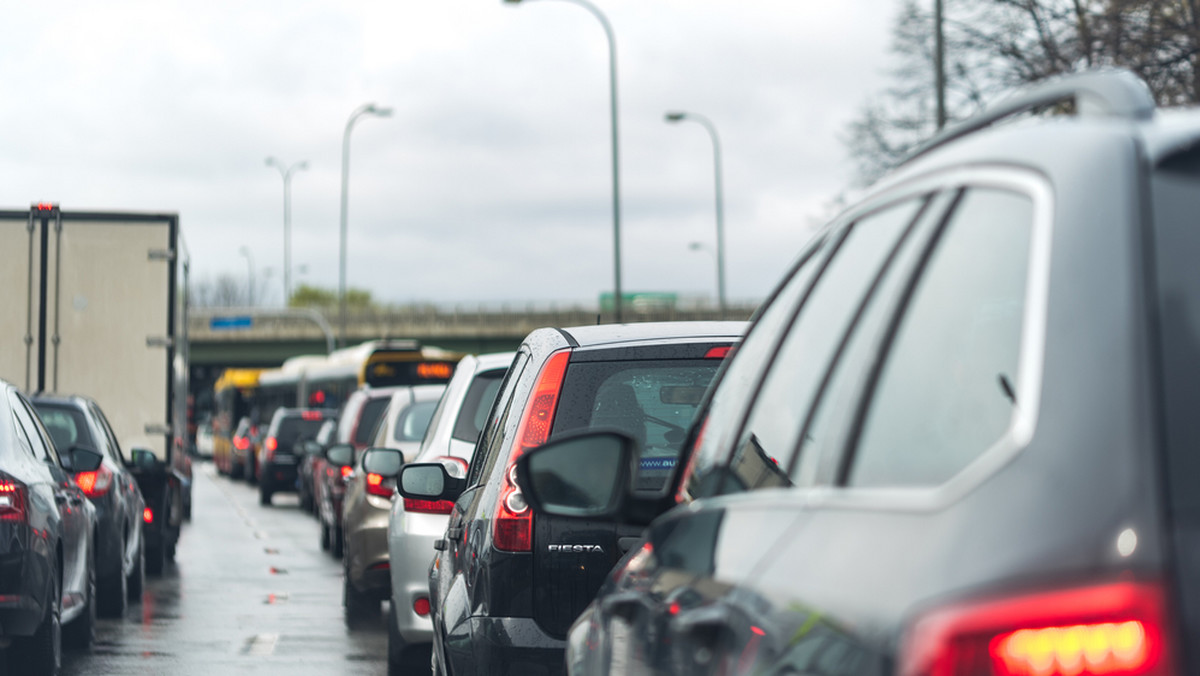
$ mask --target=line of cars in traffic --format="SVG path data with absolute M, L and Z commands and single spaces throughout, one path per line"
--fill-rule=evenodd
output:
M 390 500 L 387 559 L 344 553 L 347 621 L 378 611 L 387 568 L 389 673 L 488 674 L 725 674 L 1126 676 L 1194 673 L 1200 623 L 1195 489 L 1200 392 L 1200 227 L 1200 114 L 1158 112 L 1144 84 L 1127 72 L 1102 70 L 1044 83 L 937 137 L 810 240 L 751 323 L 675 323 L 539 329 L 493 364 L 494 375 L 477 389 L 490 405 L 473 409 L 466 403 L 487 355 L 465 362 L 446 388 L 415 458 L 379 435 L 363 449 L 335 444 L 322 452 L 355 485 L 342 500 Z M 1030 112 L 1066 109 L 1076 118 L 997 125 Z
M 127 457 L 98 404 L 85 396 L 41 395 L 27 396 L 11 384 L 0 380 L 0 649 L 11 673 L 54 676 L 62 664 L 62 648 L 89 649 L 95 637 L 96 617 L 123 617 L 128 603 L 141 600 L 147 568 L 144 522 L 150 515 L 135 476 L 139 463 L 152 468 L 156 463 L 150 450 L 134 449 Z M 162 559 L 151 563 L 154 572 L 161 572 Z

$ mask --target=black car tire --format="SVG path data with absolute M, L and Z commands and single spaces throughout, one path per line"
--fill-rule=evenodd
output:
M 95 639 L 97 614 L 97 590 L 94 552 L 88 564 L 86 598 L 84 611 L 70 623 L 62 628 L 62 641 L 65 646 L 75 650 L 88 650 Z
M 165 567 L 166 557 L 165 546 L 161 545 L 150 545 L 145 548 L 145 562 L 146 572 L 152 575 L 160 575 Z
M 46 602 L 46 612 L 34 635 L 21 640 L 13 646 L 17 663 L 15 673 L 43 676 L 58 676 L 62 663 L 61 581 L 56 562 L 49 572 L 52 581 Z
M 388 641 L 387 648 L 388 676 L 401 676 L 432 673 L 431 648 L 429 644 L 410 645 L 405 643 L 398 630 L 396 611 L 394 601 L 389 603 L 389 608 L 387 620 L 388 626 Z
M 342 558 L 344 553 L 343 530 L 340 525 L 336 525 L 332 528 L 331 535 L 331 554 L 336 558 Z
M 380 608 L 380 601 L 357 590 L 350 581 L 348 567 L 343 565 L 343 601 L 345 620 L 348 627 L 355 628 L 363 620 L 375 617 L 378 613 Z
M 260 499 L 260 506 L 270 506 L 271 504 L 272 492 L 264 487 L 260 487 L 259 495 Z
M 322 518 L 320 528 L 320 547 L 322 551 L 328 551 L 330 548 L 330 543 L 331 531 L 329 526 Z
M 140 602 L 143 592 L 145 584 L 146 566 L 146 553 L 144 532 L 139 539 L 139 549 L 133 570 L 130 575 L 127 584 L 127 588 L 128 600 L 136 602 Z
M 118 559 L 115 573 L 103 579 L 98 592 L 98 612 L 101 616 L 111 618 L 122 617 L 126 610 L 129 591 L 127 577 L 124 572 L 124 556 L 127 546 L 123 538 L 117 554 Z

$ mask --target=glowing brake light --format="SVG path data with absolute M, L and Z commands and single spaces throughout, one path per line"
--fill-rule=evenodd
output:
M 236 449 L 242 451 L 248 450 L 250 446 L 250 442 L 248 438 L 243 436 L 239 436 L 234 438 L 233 444 Z
M 342 466 L 340 468 L 341 477 L 344 478 L 349 477 L 353 472 L 353 467 L 348 465 Z
M 524 410 L 508 460 L 493 522 L 493 545 L 499 550 L 516 552 L 532 550 L 532 513 L 515 479 L 515 462 L 527 450 L 545 443 L 550 433 L 570 353 L 566 350 L 552 355 L 540 372 L 529 401 Z
M 276 451 L 278 448 L 278 440 L 273 436 L 271 437 L 267 437 L 264 442 L 264 448 L 266 452 L 266 459 L 269 461 L 273 459 Z
M 724 346 L 722 347 L 715 347 L 708 350 L 704 356 L 705 359 L 723 359 L 727 357 L 733 348 L 730 346 Z
M 80 489 L 90 498 L 95 498 L 105 495 L 111 487 L 113 478 L 113 474 L 111 470 L 106 467 L 101 466 L 97 471 L 80 472 L 75 474 L 75 480 Z
M 394 491 L 392 487 L 386 484 L 382 475 L 375 473 L 368 473 L 366 476 L 366 489 L 369 494 L 389 498 L 393 495 Z
M 907 635 L 897 670 L 900 676 L 964 676 L 968 674 L 992 674 L 996 676 L 1119 676 L 1164 675 L 1172 673 L 1167 643 L 1169 630 L 1163 589 L 1157 584 L 1141 582 L 1119 582 L 1104 585 L 979 601 L 939 609 L 922 616 Z
M 317 411 L 306 410 L 301 412 L 301 416 L 303 420 L 311 421 L 316 420 L 321 420 L 322 416 L 321 412 Z
M 154 514 L 152 508 L 146 507 L 143 511 L 143 519 L 144 523 L 150 524 L 154 522 Z
M 24 521 L 26 517 L 26 499 L 24 485 L 0 473 L 0 521 Z
M 454 506 L 454 502 L 449 500 L 424 500 L 404 498 L 403 506 L 406 512 L 415 513 L 440 514 L 451 514 Z

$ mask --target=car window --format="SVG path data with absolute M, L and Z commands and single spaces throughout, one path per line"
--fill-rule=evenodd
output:
M 359 419 L 354 434 L 353 443 L 360 446 L 368 445 L 380 421 L 390 402 L 390 397 L 374 397 L 364 403 L 359 414 Z
M 15 436 L 19 445 L 25 453 L 40 460 L 46 460 L 43 456 L 34 451 L 34 445 L 30 438 L 32 430 L 27 429 L 28 423 L 22 419 L 18 412 L 20 409 L 20 403 L 15 393 L 10 390 L 8 396 L 8 401 L 10 412 L 16 431 Z
M 787 472 L 798 444 L 800 431 L 828 367 L 834 359 L 846 333 L 873 282 L 926 200 L 922 198 L 907 201 L 866 216 L 849 226 L 849 231 L 820 276 L 787 334 L 755 398 L 755 402 L 731 458 L 725 484 L 717 492 L 725 492 L 791 485 Z
M 647 490 L 659 489 L 673 469 L 686 435 L 704 395 L 722 362 L 714 359 L 671 359 L 667 360 L 591 361 L 570 364 L 567 369 L 555 418 L 551 438 L 580 429 L 605 428 L 621 430 L 635 439 L 641 452 L 637 488 Z
M 792 271 L 761 311 L 744 339 L 726 360 L 725 371 L 718 375 L 719 380 L 706 411 L 701 434 L 696 438 L 689 461 L 692 471 L 684 479 L 682 496 L 698 498 L 710 494 L 715 486 L 708 485 L 715 475 L 709 472 L 729 455 L 725 449 L 733 445 L 732 435 L 737 433 L 762 372 L 768 365 L 776 349 L 784 326 L 791 321 L 796 307 L 827 254 L 829 239 L 823 236 L 814 240 L 801 255 Z
M 862 487 L 932 486 L 946 481 L 999 440 L 1008 428 L 1015 412 L 1019 357 L 1033 224 L 1033 201 L 1027 196 L 1009 191 L 982 188 L 969 190 L 953 213 L 916 286 L 880 372 L 849 469 L 848 485 Z
M 839 355 L 826 378 L 826 382 L 799 439 L 800 449 L 792 458 L 787 470 L 794 484 L 806 485 L 814 482 L 823 453 L 836 462 L 834 444 L 845 441 L 844 433 L 876 356 L 888 322 L 895 314 L 897 304 L 932 235 L 959 194 L 957 190 L 944 192 L 931 201 L 912 231 L 904 239 L 876 282 Z
M 34 457 L 51 465 L 60 465 L 59 458 L 53 442 L 39 421 L 38 417 L 22 398 L 14 394 L 13 410 L 20 426 L 24 428 L 31 446 Z
M 497 396 L 505 371 L 498 369 L 477 374 L 470 384 L 458 414 L 452 434 L 453 439 L 472 443 L 477 441 L 487 419 L 488 413 Z
M 77 445 L 95 448 L 88 433 L 86 420 L 82 412 L 72 407 L 65 407 L 39 403 L 34 405 L 45 428 L 58 450 L 64 452 Z
M 115 434 L 102 410 L 98 407 L 93 405 L 90 409 L 93 415 L 100 425 L 104 434 L 106 435 L 111 456 L 115 460 L 121 463 L 126 462 L 123 453 Z M 209 429 L 206 424 L 203 429 Z M 211 436 L 211 429 L 209 433 Z
M 418 441 L 422 440 L 429 425 L 433 414 L 438 404 L 438 400 L 416 402 L 402 410 L 398 417 L 393 434 L 394 440 L 404 442 Z
M 467 483 L 468 487 L 476 485 L 485 477 L 489 476 L 498 455 L 503 437 L 503 430 L 512 411 L 515 390 L 530 359 L 528 352 L 521 351 L 515 357 L 500 386 L 500 391 L 488 415 L 488 422 L 480 437 L 470 462 Z

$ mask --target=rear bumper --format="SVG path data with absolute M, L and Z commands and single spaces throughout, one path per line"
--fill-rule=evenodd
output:
M 473 617 L 446 637 L 444 648 L 453 673 L 486 673 L 490 675 L 533 676 L 556 676 L 566 674 L 565 659 L 565 642 L 551 637 L 541 630 L 532 618 L 507 618 Z
M 430 617 L 418 615 L 413 608 L 414 602 L 421 598 L 430 599 L 429 572 L 435 552 L 434 543 L 443 537 L 449 515 L 413 514 L 397 508 L 393 508 L 391 517 L 388 543 L 391 573 L 392 601 L 396 608 L 397 629 L 407 644 L 432 642 L 432 623 Z
M 359 591 L 377 596 L 381 599 L 389 599 L 391 591 L 391 576 L 387 537 L 387 512 L 375 513 L 371 510 L 364 522 L 356 523 L 352 516 L 348 515 L 344 533 L 345 547 L 344 556 L 348 557 L 348 568 L 350 580 Z
M 263 465 L 260 470 L 259 481 L 261 488 L 272 492 L 286 491 L 295 492 L 297 488 L 298 469 L 295 463 L 283 463 L 272 461 Z

